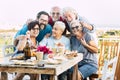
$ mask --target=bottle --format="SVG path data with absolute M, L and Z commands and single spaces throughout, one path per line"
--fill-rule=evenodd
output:
M 30 44 L 30 40 L 27 38 L 26 46 L 25 47 L 23 51 L 24 51 L 24 59 L 26 60 L 31 58 L 31 51 Z

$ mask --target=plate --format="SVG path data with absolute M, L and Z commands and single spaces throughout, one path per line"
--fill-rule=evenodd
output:
M 71 54 L 66 54 L 66 58 L 68 59 L 72 59 L 77 56 L 77 53 L 69 53 Z
M 66 60 L 65 55 L 60 55 L 62 56 L 54 56 L 53 59 L 61 61 L 67 61 L 67 58 Z
M 31 61 L 19 60 L 15 60 L 13 61 L 15 65 L 27 65 L 32 66 L 36 64 L 36 61 Z
M 47 59 L 49 60 L 44 60 L 46 64 L 54 65 L 61 64 L 63 62 L 61 60 L 51 59 Z

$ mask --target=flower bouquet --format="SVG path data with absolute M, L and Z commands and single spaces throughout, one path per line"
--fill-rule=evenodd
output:
M 37 48 L 37 52 L 39 52 L 39 51 L 44 53 L 45 54 L 51 54 L 52 52 L 50 49 L 45 46 L 38 46 Z
M 37 48 L 37 52 L 43 52 L 43 59 L 46 59 L 48 54 L 51 54 L 52 52 L 50 49 L 45 46 L 38 46 Z

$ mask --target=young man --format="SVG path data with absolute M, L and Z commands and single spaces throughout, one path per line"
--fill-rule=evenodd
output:
M 51 32 L 52 32 L 52 28 L 48 23 L 49 18 L 49 14 L 47 12 L 43 11 L 42 11 L 38 13 L 37 16 L 37 20 L 38 20 L 40 25 L 43 25 L 39 28 L 41 29 L 37 38 L 36 38 L 39 43 L 46 35 L 46 37 L 50 36 Z M 17 40 L 17 38 L 16 40 L 17 36 L 21 35 L 25 35 L 28 29 L 27 24 L 26 26 L 22 26 L 24 27 L 16 33 L 15 38 L 15 42 Z

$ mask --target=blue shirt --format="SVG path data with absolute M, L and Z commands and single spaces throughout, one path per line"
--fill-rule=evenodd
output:
M 60 39 L 56 39 L 52 36 L 48 38 L 44 38 L 40 43 L 40 45 L 42 45 L 54 48 L 55 47 L 55 43 L 61 43 L 65 45 L 65 49 L 70 50 L 70 42 L 69 38 L 65 37 L 66 36 L 62 36 Z
M 50 33 L 51 35 L 52 31 L 52 27 L 48 24 L 48 26 L 47 24 L 43 30 L 40 30 L 39 34 L 36 39 L 39 43 L 42 39 L 43 39 L 46 34 Z M 24 27 L 16 33 L 15 38 L 20 35 L 26 35 L 26 33 L 28 30 L 28 26 L 26 24 L 22 26 Z
M 82 53 L 83 55 L 83 61 L 85 61 L 85 62 L 90 64 L 96 67 L 98 67 L 97 57 L 96 53 L 93 53 L 91 52 L 85 47 L 84 46 L 75 36 L 72 36 L 70 40 L 71 42 L 71 48 L 72 50 L 76 50 L 79 52 L 77 53 Z M 87 33 L 83 36 L 87 44 L 92 40 L 94 40 L 95 41 L 93 37 L 88 33 Z

